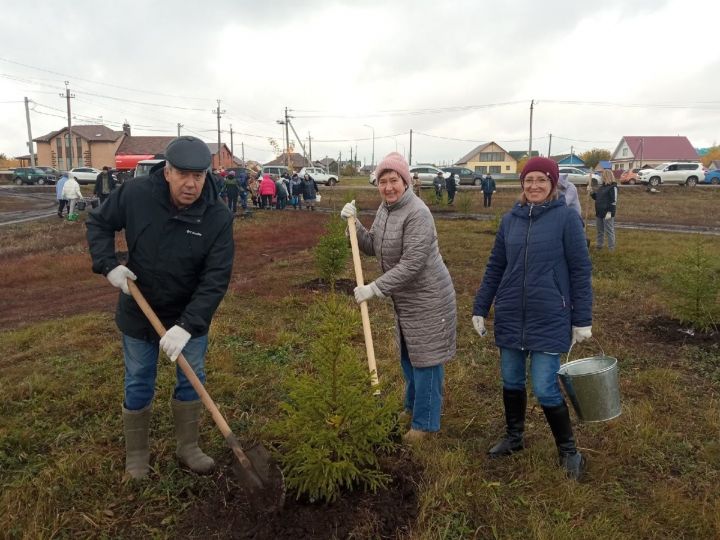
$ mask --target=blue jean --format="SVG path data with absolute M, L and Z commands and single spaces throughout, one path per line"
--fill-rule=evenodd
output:
M 154 396 L 159 350 L 159 344 L 131 337 L 123 334 L 123 344 L 125 368 L 124 397 L 124 408 L 133 411 L 143 409 L 151 403 Z M 204 385 L 205 379 L 204 362 L 208 344 L 208 336 L 204 335 L 190 340 L 185 347 L 182 352 L 195 373 Z M 176 372 L 177 382 L 172 396 L 179 401 L 194 401 L 200 398 L 180 368 L 176 365 Z
M 240 197 L 240 202 L 241 206 L 245 211 L 247 208 L 247 201 L 248 195 L 247 191 L 241 191 L 239 195 Z
M 429 432 L 439 431 L 443 396 L 444 365 L 440 365 L 424 368 L 418 368 L 412 366 L 404 339 L 401 334 L 401 364 L 405 381 L 405 392 L 404 407 L 412 416 L 411 429 Z
M 560 366 L 560 354 L 516 349 L 501 348 L 501 371 L 504 389 L 513 390 L 525 390 L 526 382 L 526 361 L 529 356 L 533 392 L 542 406 L 549 407 L 554 407 L 563 403 L 564 399 L 560 390 L 557 374 Z

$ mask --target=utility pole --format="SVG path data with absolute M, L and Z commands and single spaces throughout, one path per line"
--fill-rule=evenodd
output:
M 548 158 L 550 158 L 551 154 L 552 135 L 553 134 L 549 134 L 548 154 Z
M 342 152 L 339 152 L 338 167 L 338 178 L 340 177 L 341 171 L 342 156 Z
M 230 137 L 231 151 L 231 155 L 234 160 L 234 148 L 233 135 L 233 131 L 232 124 L 230 124 Z
M 288 128 L 289 120 L 288 109 L 289 108 L 285 107 L 285 129 L 286 151 L 286 158 L 288 169 L 291 165 L 290 159 L 289 138 L 289 132 Z
M 310 161 L 312 164 L 312 138 L 310 132 L 308 132 L 308 152 Z
M 371 160 L 372 160 L 371 167 L 374 171 L 375 159 L 375 153 L 374 155 L 375 149 L 375 136 L 374 127 L 367 124 L 365 124 L 364 127 L 369 127 L 372 131 L 372 156 Z
M 532 101 L 531 99 L 530 110 L 529 134 L 529 145 L 528 158 L 532 158 L 532 138 L 533 120 L 534 98 Z
M 225 110 L 221 110 L 220 106 L 221 100 L 217 98 L 217 109 L 212 111 L 217 117 L 217 147 L 218 145 L 217 153 L 218 163 L 217 162 L 218 169 L 221 165 L 221 124 L 220 119 L 221 121 L 221 115 L 225 113 Z
M 184 125 L 178 122 L 177 125 L 177 136 L 180 137 L 181 133 L 181 128 L 185 126 Z
M 66 98 L 67 106 L 68 130 L 68 143 L 66 147 L 67 170 L 73 169 L 72 163 L 73 159 L 72 131 L 71 112 L 71 104 L 70 99 L 76 96 L 69 91 L 69 81 L 65 81 L 66 90 L 64 94 L 60 93 L 60 97 Z M 78 165 L 80 165 L 80 156 L 78 156 Z
M 29 111 L 29 101 L 27 97 L 24 98 L 27 125 L 28 135 L 28 146 L 30 154 L 30 163 L 33 169 L 36 165 L 33 142 L 32 138 L 30 118 Z
M 409 150 L 408 164 L 412 166 L 412 151 L 413 135 L 413 131 L 414 130 L 410 129 L 410 133 Z
M 244 142 L 241 142 L 242 156 L 242 162 L 243 166 L 246 166 L 245 161 L 244 146 Z

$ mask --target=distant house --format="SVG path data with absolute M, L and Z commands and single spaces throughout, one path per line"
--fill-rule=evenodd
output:
M 599 161 L 595 168 L 596 171 L 601 171 L 607 169 L 612 169 L 612 165 L 610 161 L 606 160 L 603 160 Z
M 164 153 L 166 146 L 176 137 L 170 136 L 138 136 L 126 135 L 116 151 L 114 164 L 116 169 L 120 171 L 130 171 L 135 169 L 138 161 L 147 159 L 164 158 Z
M 566 166 L 585 167 L 586 165 L 584 161 L 580 157 L 573 153 L 569 154 L 563 154 L 552 156 L 549 158 L 557 162 L 559 166 Z
M 91 167 L 100 168 L 113 165 L 115 161 L 115 153 L 125 137 L 130 134 L 130 126 L 125 124 L 122 131 L 115 131 L 103 125 L 84 125 L 72 126 L 72 137 L 70 137 L 67 126 L 32 140 L 37 143 L 38 165 L 51 166 L 61 170 L 67 170 L 77 167 Z
M 646 165 L 655 166 L 666 162 L 679 161 L 699 161 L 699 155 L 688 139 L 683 136 L 623 136 L 612 155 L 611 160 L 613 170 L 628 170 Z
M 532 151 L 529 155 L 527 150 L 522 150 L 520 151 L 509 151 L 508 153 L 518 162 L 524 159 L 531 157 L 539 157 L 539 151 Z
M 312 163 L 299 153 L 291 152 L 289 154 L 289 164 L 293 170 L 298 171 L 304 167 L 308 166 L 312 166 Z M 265 166 L 280 165 L 288 166 L 288 154 L 284 152 L 279 156 L 273 160 L 264 164 Z
M 517 160 L 507 151 L 494 142 L 489 142 L 476 147 L 461 158 L 454 164 L 457 166 L 463 166 L 480 173 L 487 174 L 513 174 L 517 172 Z
M 710 162 L 708 166 L 708 169 L 712 170 L 716 170 L 720 169 L 720 160 L 714 160 Z
M 211 169 L 218 169 L 221 167 L 228 168 L 233 166 L 233 161 L 232 154 L 228 146 L 223 142 L 218 153 L 218 143 L 207 143 L 212 155 L 212 162 Z

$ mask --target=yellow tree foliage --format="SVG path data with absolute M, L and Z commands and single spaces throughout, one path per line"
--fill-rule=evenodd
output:
M 701 159 L 704 166 L 708 167 L 712 161 L 720 160 L 720 146 L 715 146 L 708 151 Z

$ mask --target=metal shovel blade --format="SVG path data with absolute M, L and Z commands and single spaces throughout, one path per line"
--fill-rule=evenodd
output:
M 284 505 L 286 490 L 282 472 L 268 450 L 261 443 L 257 443 L 245 450 L 240 450 L 242 458 L 235 449 L 240 447 L 233 445 L 228 442 L 238 459 L 233 464 L 233 469 L 242 487 L 247 490 L 250 504 L 255 508 L 266 511 L 274 511 L 280 509 Z

